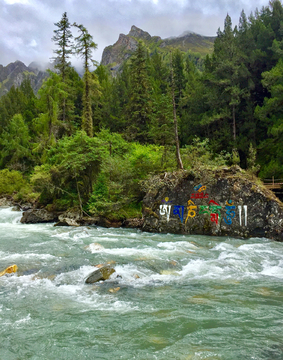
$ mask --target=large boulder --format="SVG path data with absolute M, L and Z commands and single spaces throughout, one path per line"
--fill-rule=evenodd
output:
M 146 195 L 143 200 L 143 210 L 144 222 L 142 227 L 143 231 L 183 234 L 197 234 L 242 237 L 266 237 L 283 242 L 283 205 L 273 192 L 269 190 L 256 178 L 248 174 L 237 166 L 229 168 L 225 167 L 217 170 L 200 169 L 196 171 L 168 173 L 154 177 L 145 185 Z
M 45 209 L 31 209 L 24 212 L 22 217 L 21 219 L 21 223 L 31 224 L 40 223 L 54 222 L 58 220 L 58 215 L 52 212 L 50 212 Z

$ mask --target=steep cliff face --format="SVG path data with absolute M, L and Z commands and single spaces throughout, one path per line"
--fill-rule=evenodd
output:
M 123 62 L 129 58 L 132 53 L 136 50 L 138 42 L 134 38 L 127 36 L 123 34 L 120 34 L 118 40 L 113 46 L 109 46 L 104 49 L 102 57 L 101 64 L 106 66 L 110 64 L 112 65 L 112 70 L 116 70 L 121 66 Z
M 103 52 L 102 57 L 101 64 L 110 67 L 115 73 L 121 66 L 132 54 L 136 50 L 138 41 L 143 40 L 150 50 L 153 51 L 157 50 L 163 52 L 169 51 L 175 48 L 178 48 L 183 51 L 191 50 L 194 52 L 198 52 L 203 55 L 212 52 L 215 37 L 206 37 L 193 33 L 188 32 L 181 35 L 182 36 L 162 40 L 160 36 L 152 36 L 147 32 L 133 25 L 128 35 L 120 34 L 118 40 L 114 45 L 106 47 Z
M 20 61 L 17 61 L 9 64 L 5 67 L 0 64 L 0 96 L 1 96 L 8 92 L 12 86 L 19 87 L 24 79 L 26 77 L 30 77 L 31 85 L 36 94 L 42 84 L 43 80 L 49 75 L 44 71 L 39 70 L 39 67 L 34 64 L 30 64 L 28 67 Z
M 283 205 L 272 192 L 260 184 L 254 181 L 238 167 L 232 167 L 214 171 L 199 171 L 197 175 L 192 172 L 169 174 L 153 178 L 147 186 L 147 193 L 143 201 L 144 231 L 185 234 L 200 234 L 239 237 L 265 237 L 283 241 Z

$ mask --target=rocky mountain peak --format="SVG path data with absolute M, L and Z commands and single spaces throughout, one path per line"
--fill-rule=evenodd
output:
M 24 79 L 29 76 L 31 83 L 31 85 L 34 91 L 37 92 L 41 85 L 43 80 L 49 75 L 43 71 L 39 71 L 36 67 L 28 67 L 21 61 L 17 60 L 17 61 L 11 63 L 6 66 L 0 66 L 0 96 L 1 96 L 8 92 L 12 86 L 19 87 Z
M 199 35 L 189 31 L 183 33 L 180 37 L 168 38 L 163 40 L 158 36 L 152 36 L 147 32 L 134 25 L 133 24 L 128 35 L 120 34 L 117 42 L 105 48 L 102 55 L 101 64 L 107 66 L 111 69 L 113 75 L 121 69 L 122 65 L 133 53 L 136 50 L 139 40 L 143 41 L 149 50 L 149 53 L 160 52 L 165 54 L 175 48 L 179 48 L 181 51 L 186 52 L 189 50 L 198 54 L 205 55 L 212 52 L 215 37 L 207 37 Z
M 136 38 L 141 39 L 149 40 L 151 39 L 151 35 L 147 32 L 139 28 L 134 25 L 133 25 L 128 35 Z

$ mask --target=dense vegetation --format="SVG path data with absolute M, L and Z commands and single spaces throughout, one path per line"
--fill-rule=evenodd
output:
M 202 164 L 209 166 L 238 163 L 243 167 L 259 173 L 260 177 L 283 177 L 283 106 L 283 8 L 279 0 L 274 1 L 248 17 L 241 13 L 238 27 L 233 28 L 229 14 L 225 19 L 223 31 L 218 30 L 213 53 L 204 59 L 204 68 L 201 72 L 191 59 L 191 54 L 175 50 L 166 59 L 157 52 L 151 54 L 141 40 L 134 55 L 125 63 L 121 72 L 113 78 L 108 69 L 100 65 L 91 73 L 92 51 L 97 47 L 84 25 L 70 25 L 66 12 L 54 30 L 55 56 L 55 72 L 51 72 L 35 97 L 27 77 L 19 88 L 12 87 L 8 93 L 0 98 L 0 193 L 13 194 L 17 199 L 34 200 L 53 209 L 62 210 L 75 205 L 88 214 L 101 213 L 116 217 L 134 216 L 140 211 L 141 191 L 139 182 L 150 174 L 177 169 L 174 120 L 178 122 L 181 158 L 185 169 L 198 167 Z M 80 77 L 68 61 L 74 51 L 83 59 L 84 77 Z M 80 34 L 73 39 L 72 30 L 74 26 Z

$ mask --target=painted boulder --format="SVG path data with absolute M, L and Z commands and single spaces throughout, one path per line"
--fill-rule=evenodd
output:
M 257 179 L 236 166 L 212 170 L 187 171 L 172 173 L 166 173 L 161 176 L 154 177 L 145 184 L 146 195 L 143 200 L 143 211 L 144 221 L 142 229 L 145 231 L 184 234 L 197 234 L 242 237 L 265 237 L 283 241 L 283 205 L 278 198 Z

